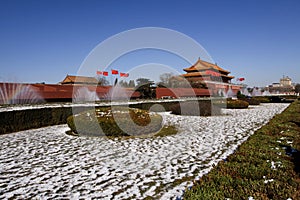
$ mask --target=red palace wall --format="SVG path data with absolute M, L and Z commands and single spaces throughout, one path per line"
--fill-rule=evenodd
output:
M 32 84 L 10 83 L 0 83 L 0 103 L 3 102 L 3 94 L 6 93 L 6 98 L 12 98 L 15 94 L 17 90 L 23 87 L 29 88 L 42 98 L 47 101 L 72 101 L 73 95 L 73 91 L 75 94 L 77 90 L 81 88 L 86 88 L 90 91 L 94 92 L 95 90 L 99 98 L 105 98 L 110 91 L 112 86 L 106 86 L 84 85 L 70 85 L 48 84 Z M 166 97 L 178 98 L 183 97 L 208 97 L 217 94 L 219 89 L 224 89 L 227 93 L 229 86 L 227 85 L 208 85 L 209 89 L 191 88 L 156 88 L 156 98 L 159 99 Z M 127 94 L 131 96 L 131 98 L 139 98 L 141 93 L 135 92 L 133 88 L 127 88 Z M 230 85 L 231 88 L 235 94 L 240 90 L 239 86 Z M 23 99 L 29 98 L 26 95 L 23 97 L 19 95 L 18 98 Z
M 109 92 L 112 86 L 104 86 L 82 85 L 70 85 L 48 84 L 32 84 L 10 83 L 0 83 L 0 102 L 6 99 L 2 98 L 7 98 L 7 99 L 16 97 L 16 95 L 18 99 L 26 99 L 31 97 L 26 93 L 25 89 L 29 89 L 37 95 L 43 99 L 47 101 L 72 101 L 73 93 L 76 94 L 76 91 L 82 88 L 86 88 L 92 92 L 96 91 L 96 94 L 101 98 L 105 98 Z M 136 98 L 140 97 L 140 92 L 134 92 L 133 89 L 126 89 L 128 94 L 131 95 L 131 98 Z M 22 95 L 17 95 L 17 93 L 22 93 L 22 90 L 24 90 Z M 2 95 L 1 93 L 2 90 Z

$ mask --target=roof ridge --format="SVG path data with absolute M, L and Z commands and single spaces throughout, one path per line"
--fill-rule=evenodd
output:
M 84 76 L 72 75 L 68 75 L 65 77 L 79 77 L 90 78 L 94 78 L 96 77 L 90 76 Z

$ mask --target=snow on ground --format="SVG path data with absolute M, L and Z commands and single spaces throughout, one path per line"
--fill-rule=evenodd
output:
M 68 129 L 67 125 L 61 125 L 29 130 L 0 136 L 0 200 L 12 197 L 21 199 L 36 198 L 46 199 L 53 198 L 60 198 L 77 199 L 81 197 L 85 199 L 95 198 L 100 199 L 123 199 L 127 198 L 140 199 L 151 196 L 157 199 L 174 199 L 178 196 L 181 196 L 184 189 L 192 184 L 189 180 L 198 179 L 210 170 L 214 164 L 225 158 L 230 154 L 257 129 L 270 120 L 274 115 L 283 111 L 289 104 L 264 104 L 243 110 L 223 110 L 224 116 L 203 117 L 183 116 L 177 116 L 166 113 L 162 113 L 166 122 L 175 124 L 181 130 L 178 134 L 166 137 L 148 138 L 133 138 L 124 140 L 100 138 L 70 137 L 64 133 Z

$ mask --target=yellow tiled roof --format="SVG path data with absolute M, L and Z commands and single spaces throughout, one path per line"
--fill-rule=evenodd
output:
M 188 68 L 182 69 L 187 72 L 197 71 L 201 71 L 211 69 L 218 70 L 216 71 L 222 72 L 227 74 L 231 73 L 229 71 L 225 70 L 218 66 L 219 65 L 214 64 L 204 61 L 199 58 L 197 62 L 192 66 Z
M 63 81 L 62 80 L 61 84 L 76 83 L 81 83 L 96 84 L 98 83 L 98 80 L 97 79 L 93 77 L 77 76 L 67 75 Z

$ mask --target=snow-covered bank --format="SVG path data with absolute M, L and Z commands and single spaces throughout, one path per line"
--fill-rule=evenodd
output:
M 113 199 L 122 199 L 126 198 L 141 199 L 148 196 L 164 199 L 174 198 L 181 195 L 183 189 L 191 184 L 187 179 L 197 179 L 210 170 L 219 160 L 224 159 L 230 154 L 257 129 L 270 120 L 274 115 L 283 111 L 289 104 L 264 104 L 244 110 L 224 110 L 225 115 L 210 117 L 176 116 L 161 112 L 165 119 L 166 123 L 170 122 L 179 127 L 181 133 L 161 138 L 140 138 L 124 140 L 111 140 L 103 138 L 76 138 L 68 136 L 64 133 L 69 128 L 64 125 L 29 130 L 0 136 L 0 199 L 12 197 L 27 198 L 55 198 L 66 197 L 75 199 L 79 197 L 86 198 Z

